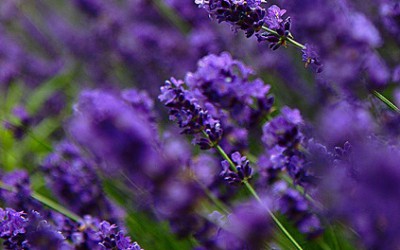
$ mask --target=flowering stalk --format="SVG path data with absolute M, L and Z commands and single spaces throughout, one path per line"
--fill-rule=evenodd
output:
M 274 222 L 278 227 L 284 234 L 292 243 L 296 248 L 297 249 L 301 250 L 303 249 L 290 233 L 289 233 L 279 220 L 272 212 L 268 207 L 265 207 L 267 211 L 268 214 L 270 215 Z M 218 145 L 214 145 L 214 147 L 218 152 L 229 164 L 231 169 L 235 172 L 237 172 L 235 165 L 230 158 L 222 148 Z M 244 178 L 242 182 L 257 201 L 261 204 L 263 204 L 261 199 L 255 190 L 250 183 L 249 183 L 247 178 Z M 206 135 L 205 131 L 202 133 Z

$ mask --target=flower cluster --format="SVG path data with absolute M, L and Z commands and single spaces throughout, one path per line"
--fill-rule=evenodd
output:
M 96 172 L 95 163 L 83 156 L 75 145 L 69 142 L 65 141 L 56 146 L 55 152 L 45 158 L 41 167 L 46 177 L 49 186 L 54 193 L 62 202 L 65 206 L 70 208 L 74 212 L 81 215 L 87 214 L 112 221 L 118 221 L 118 208 L 110 202 L 103 192 L 101 182 Z
M 213 0 L 205 1 L 201 0 L 195 2 L 201 6 L 209 11 L 210 15 L 216 18 L 220 22 L 227 22 L 231 24 L 236 29 L 240 29 L 245 30 L 247 38 L 251 36 L 256 32 L 260 31 L 264 22 L 264 18 L 266 14 L 265 8 L 260 7 L 261 1 L 243 1 L 221 0 Z
M 218 143 L 222 136 L 223 131 L 219 120 L 214 119 L 210 114 L 197 103 L 195 97 L 191 96 L 190 92 L 185 90 L 182 86 L 184 82 L 173 79 L 172 77 L 171 81 L 167 81 L 165 85 L 161 89 L 162 93 L 159 97 L 160 101 L 164 102 L 167 107 L 170 108 L 170 117 L 178 122 L 179 127 L 183 128 L 182 134 L 198 134 L 204 132 L 207 136 L 207 138 L 199 138 L 196 143 L 199 144 L 202 149 L 207 149 L 211 148 Z
M 256 1 L 244 1 L 222 0 L 195 0 L 196 4 L 206 9 L 211 17 L 216 19 L 219 23 L 223 22 L 227 22 L 236 30 L 240 29 L 245 31 L 246 37 L 250 37 L 255 33 L 259 42 L 264 41 L 269 41 L 271 50 L 276 50 L 282 45 L 286 46 L 287 38 L 293 38 L 290 32 L 291 21 L 290 17 L 283 19 L 283 15 L 286 13 L 286 9 L 280 9 L 277 5 L 273 5 L 266 9 L 262 4 L 262 0 Z M 266 32 L 260 32 L 263 28 L 267 30 Z
M 249 162 L 244 155 L 244 157 L 241 156 L 239 152 L 236 152 L 231 155 L 232 161 L 236 164 L 234 170 L 236 171 L 231 170 L 231 166 L 229 162 L 226 160 L 222 161 L 221 164 L 223 168 L 223 170 L 221 173 L 222 177 L 223 175 L 224 180 L 231 184 L 235 184 L 240 183 L 243 181 L 251 178 L 253 170 L 252 169 L 249 165 Z
M 397 49 L 400 45 L 400 5 L 398 0 L 305 0 L 301 1 L 229 0 L 139 0 L 112 1 L 96 0 L 27 1 L 1 0 L 0 6 L 0 123 L 3 128 L 0 132 L 0 242 L 2 249 L 132 249 L 195 249 L 199 250 L 258 249 L 397 249 L 400 219 L 397 211 L 399 206 L 400 114 L 400 57 Z
M 55 225 L 50 223 L 40 214 L 33 210 L 29 213 L 21 212 L 17 212 L 13 209 L 9 208 L 4 209 L 0 208 L 0 216 L 1 220 L 0 227 L 0 237 L 4 240 L 3 245 L 6 249 L 63 249 L 67 250 L 78 249 L 96 249 L 141 250 L 141 248 L 136 242 L 132 242 L 130 238 L 126 236 L 123 231 L 119 230 L 117 226 L 106 221 L 100 221 L 87 216 L 82 222 L 73 224 L 73 228 L 67 232 L 63 231 Z

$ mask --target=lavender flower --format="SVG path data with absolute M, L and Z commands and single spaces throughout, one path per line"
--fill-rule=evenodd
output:
M 212 54 L 201 59 L 198 63 L 198 67 L 196 71 L 192 73 L 188 73 L 185 78 L 185 82 L 192 91 L 194 96 L 207 104 L 211 103 L 216 111 L 211 114 L 218 117 L 222 116 L 219 108 L 229 111 L 229 115 L 237 123 L 245 126 L 249 126 L 259 121 L 261 117 L 269 112 L 273 102 L 273 98 L 267 95 L 271 87 L 265 84 L 261 79 L 249 80 L 254 75 L 254 71 L 238 60 L 234 60 L 229 53 L 224 52 L 217 56 Z
M 190 92 L 186 90 L 182 87 L 183 83 L 182 81 L 178 81 L 173 78 L 171 80 L 166 82 L 165 86 L 161 87 L 162 94 L 158 97 L 170 110 L 170 119 L 173 119 L 177 121 L 179 126 L 184 129 L 181 133 L 190 134 L 197 134 L 203 132 L 207 134 L 207 138 L 201 138 L 197 139 L 196 143 L 199 144 L 202 149 L 208 149 L 214 146 L 221 139 L 223 130 L 219 121 L 212 118 L 205 109 L 200 106 L 192 96 Z
M 87 214 L 112 221 L 118 221 L 118 208 L 108 200 L 103 192 L 100 180 L 96 173 L 95 163 L 89 159 L 83 157 L 76 146 L 65 140 L 57 146 L 54 153 L 50 154 L 44 161 L 41 168 L 45 172 L 48 185 L 61 201 L 74 212 L 80 215 Z
M 313 143 L 311 139 L 308 146 L 305 137 L 300 130 L 303 120 L 299 111 L 295 109 L 293 110 L 287 107 L 283 107 L 280 115 L 277 116 L 263 126 L 263 133 L 262 140 L 266 148 L 265 153 L 258 160 L 263 182 L 268 183 L 272 183 L 276 181 L 281 171 L 287 171 L 287 172 L 293 180 L 295 184 L 299 184 L 305 187 L 315 186 L 316 182 L 316 178 L 314 174 L 312 155 L 308 153 L 307 146 L 315 147 L 317 143 Z M 314 161 L 319 161 L 318 156 L 316 156 Z M 314 152 L 318 155 L 322 152 Z
M 23 212 L 17 212 L 11 208 L 7 208 L 4 210 L 0 207 L 0 220 L 1 218 L 0 227 L 0 237 L 4 240 L 3 244 L 6 248 L 10 249 L 15 248 L 26 246 L 27 244 L 21 236 L 26 233 L 25 227 L 27 222 L 27 218 L 25 216 Z
M 341 145 L 347 141 L 351 143 L 360 142 L 366 138 L 370 133 L 374 131 L 375 127 L 374 123 L 370 114 L 363 106 L 356 103 L 351 103 L 343 101 L 325 109 L 320 116 L 320 121 L 318 129 L 321 135 L 329 144 L 334 146 Z
M 301 134 L 298 127 L 303 121 L 299 111 L 295 109 L 293 110 L 287 107 L 283 107 L 281 110 L 281 114 L 263 126 L 263 135 L 262 140 L 267 147 L 271 148 L 276 145 L 283 147 L 296 147 L 296 144 L 299 143 L 302 138 Z
M 156 142 L 155 132 L 152 126 L 149 122 L 150 119 L 144 113 L 137 111 L 127 102 L 117 95 L 98 90 L 84 91 L 81 95 L 77 105 L 74 118 L 71 122 L 70 129 L 72 133 L 78 141 L 96 157 L 104 161 L 109 167 L 103 168 L 106 172 L 117 174 L 121 171 L 132 173 L 132 177 L 136 175 L 148 174 L 153 177 L 157 171 L 163 171 L 160 169 L 156 170 L 153 166 L 158 160 L 152 147 Z M 140 168 L 140 172 L 131 170 Z
M 29 176 L 27 172 L 23 170 L 15 170 L 5 174 L 1 178 L 2 182 L 6 185 L 13 189 L 13 191 L 3 190 L 5 189 L 0 189 L 0 196 L 7 206 L 16 209 L 26 211 L 36 210 L 37 211 L 42 211 L 43 207 L 39 202 L 35 200 L 31 197 L 32 191 L 30 185 L 30 180 Z
M 393 82 L 400 82 L 400 65 L 399 65 L 395 67 L 392 74 L 392 78 Z
M 285 9 L 281 9 L 276 5 L 271 5 L 267 10 L 267 14 L 265 17 L 265 23 L 267 27 L 273 30 L 279 29 L 283 21 L 282 17 L 286 12 L 286 10 Z
M 319 218 L 312 212 L 316 210 L 304 196 L 296 190 L 288 187 L 286 183 L 281 181 L 274 184 L 272 188 L 272 195 L 276 197 L 275 204 L 276 202 L 276 210 L 287 216 L 287 218 L 294 222 L 295 226 L 298 228 L 301 233 L 305 234 L 309 237 L 315 237 L 319 235 L 323 232 L 321 223 Z
M 208 1 L 196 1 L 197 4 L 206 9 L 209 13 L 211 17 L 215 17 L 219 22 L 226 22 L 232 25 L 236 29 L 240 29 L 245 30 L 247 38 L 260 30 L 264 22 L 264 19 L 266 12 L 260 5 L 260 1 L 252 1 L 249 3 L 246 1 L 220 0 L 210 0 Z
M 72 249 L 67 242 L 63 242 L 65 238 L 50 225 L 47 221 L 42 218 L 38 212 L 33 211 L 28 214 L 21 212 L 17 212 L 11 208 L 7 208 L 4 210 L 0 207 L 0 238 L 4 239 L 3 246 L 7 249 L 45 249 Z
M 388 80 L 387 73 L 387 67 L 378 56 L 377 60 L 373 58 L 375 54 L 374 50 L 382 45 L 382 38 L 378 30 L 367 16 L 357 10 L 347 1 L 303 1 L 301 7 L 293 2 L 284 0 L 282 4 L 296 21 L 296 26 L 294 31 L 296 34 L 296 39 L 300 41 L 312 41 L 320 57 L 323 58 L 324 71 L 316 77 L 315 82 L 326 85 L 328 84 L 340 87 L 335 89 L 343 93 L 355 95 L 360 88 L 365 88 L 363 83 L 367 83 L 369 88 L 380 88 L 386 84 Z M 360 81 L 360 77 L 365 77 L 366 74 L 368 81 Z M 371 69 L 376 66 L 380 68 L 376 71 Z M 374 60 L 369 66 L 371 56 Z
M 233 171 L 228 161 L 225 160 L 221 162 L 223 169 L 220 175 L 224 178 L 224 180 L 231 184 L 238 184 L 251 178 L 252 176 L 253 171 L 249 164 L 249 162 L 245 156 L 242 157 L 239 152 L 236 152 L 231 155 L 232 161 L 236 164 L 235 169 L 237 171 Z
M 393 0 L 388 0 L 390 1 L 380 1 L 382 2 L 380 6 L 379 13 L 380 11 L 381 20 L 386 30 L 388 30 L 399 42 L 400 40 L 400 36 L 398 35 L 400 30 L 400 25 L 398 19 L 400 15 L 400 5 L 397 1 Z
M 27 131 L 32 124 L 33 120 L 32 115 L 31 117 L 23 106 L 15 106 L 13 110 L 13 115 L 15 116 L 16 120 L 15 122 L 11 120 L 12 121 L 7 121 L 4 123 L 4 127 L 12 132 L 16 139 L 22 139 L 23 137 L 27 132 Z
M 79 227 L 79 231 L 74 232 L 73 235 L 74 244 L 75 244 L 77 248 L 101 250 L 103 249 L 134 250 L 142 250 L 138 243 L 131 241 L 130 237 L 126 236 L 124 232 L 118 229 L 117 225 L 111 224 L 107 221 L 101 221 L 95 218 L 88 216 L 86 216 Z
M 273 26 L 271 27 L 276 27 L 279 23 L 279 26 L 273 30 L 277 33 L 276 34 L 269 31 L 257 34 L 256 35 L 259 42 L 266 41 L 270 43 L 269 47 L 273 50 L 274 50 L 278 49 L 281 45 L 285 46 L 287 45 L 286 40 L 287 42 L 287 38 L 293 38 L 290 31 L 291 25 L 291 21 L 290 17 L 289 17 L 284 20 L 285 21 L 279 22 L 275 20 L 275 22 L 271 24 Z M 272 11 L 273 15 L 274 11 Z
M 267 205 L 265 199 L 262 204 L 255 201 L 251 201 L 237 206 L 227 218 L 225 223 L 221 226 L 222 230 L 220 230 L 216 237 L 217 246 L 223 249 L 233 249 L 237 250 L 242 249 L 261 249 L 268 240 L 271 232 L 271 223 L 270 218 L 267 214 Z

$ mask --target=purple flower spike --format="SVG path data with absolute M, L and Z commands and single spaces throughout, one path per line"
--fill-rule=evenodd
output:
M 41 167 L 45 174 L 47 183 L 57 197 L 74 212 L 80 215 L 90 214 L 94 216 L 113 221 L 114 222 L 118 221 L 118 214 L 114 211 L 118 211 L 117 207 L 106 197 L 103 191 L 100 179 L 96 173 L 96 166 L 94 162 L 88 158 L 83 156 L 78 147 L 68 141 L 64 141 L 57 146 L 54 153 L 47 156 Z
M 302 137 L 301 133 L 299 133 L 298 128 L 299 125 L 302 124 L 302 119 L 300 113 L 297 109 L 291 109 L 287 107 L 283 107 L 280 115 L 276 117 L 272 120 L 264 125 L 263 130 L 263 135 L 262 139 L 266 146 L 270 148 L 274 147 L 276 145 L 283 147 L 294 147 L 300 141 Z
M 240 29 L 245 31 L 247 38 L 251 36 L 255 33 L 261 30 L 261 28 L 264 23 L 264 18 L 266 13 L 265 9 L 260 6 L 261 2 L 260 0 L 245 1 L 241 0 L 212 0 L 206 1 L 196 0 L 196 2 L 199 6 L 204 8 L 208 11 L 210 16 L 216 18 L 220 22 L 226 22 L 232 25 L 235 30 Z
M 165 85 L 161 89 L 161 93 L 158 98 L 169 108 L 170 119 L 177 121 L 179 127 L 183 129 L 182 134 L 195 134 L 199 135 L 203 132 L 207 134 L 207 138 L 200 137 L 195 142 L 203 149 L 207 149 L 211 148 L 219 142 L 222 137 L 223 131 L 220 122 L 209 115 L 207 110 L 203 109 L 197 102 L 190 91 L 186 90 L 182 87 L 183 82 L 173 78 L 169 81 L 166 81 Z

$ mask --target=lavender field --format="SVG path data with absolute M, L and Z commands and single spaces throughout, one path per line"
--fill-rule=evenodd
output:
M 66 0 L 0 0 L 0 249 L 37 250 L 126 250 L 262 250 L 319 250 L 400 250 L 400 34 L 400 0 L 67 0 Z

